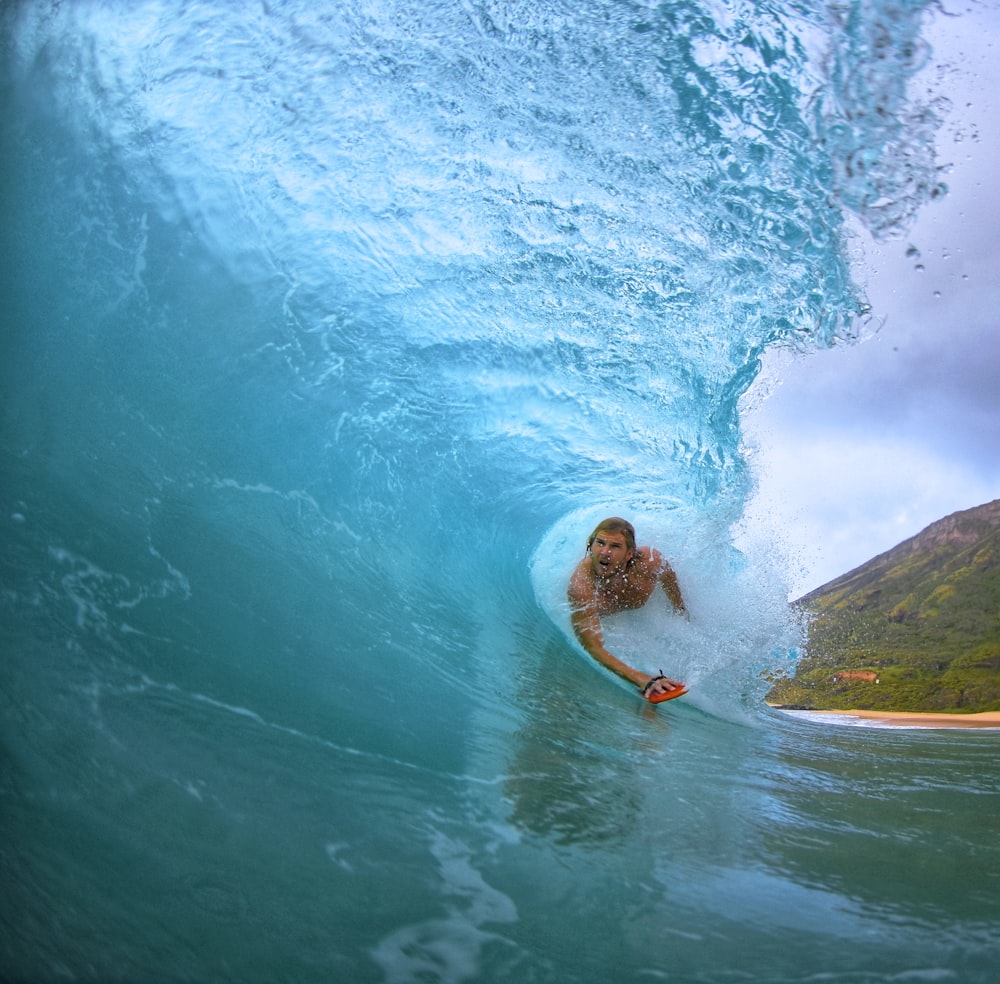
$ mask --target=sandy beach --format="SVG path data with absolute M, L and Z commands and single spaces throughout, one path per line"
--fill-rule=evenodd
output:
M 893 712 L 866 710 L 817 710 L 815 711 L 785 711 L 803 717 L 843 717 L 855 719 L 853 723 L 863 721 L 882 727 L 944 729 L 1000 729 L 1000 711 L 967 714 L 951 713 Z

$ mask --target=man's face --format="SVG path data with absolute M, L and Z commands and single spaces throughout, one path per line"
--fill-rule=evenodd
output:
M 607 578 L 621 571 L 631 558 L 634 552 L 627 547 L 624 534 L 619 533 L 599 532 L 594 538 L 590 548 L 592 568 L 597 576 Z

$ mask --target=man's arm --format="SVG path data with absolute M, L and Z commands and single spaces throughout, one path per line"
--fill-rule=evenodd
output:
M 672 605 L 678 613 L 689 615 L 681 594 L 676 574 L 668 562 L 664 559 L 662 562 L 663 568 L 659 576 L 659 582 Z
M 571 623 L 578 639 L 587 653 L 599 663 L 640 689 L 646 687 L 652 680 L 657 679 L 650 689 L 650 694 L 678 689 L 682 684 L 668 678 L 655 678 L 628 665 L 609 652 L 604 646 L 602 629 L 592 590 L 578 574 L 574 574 L 569 586 L 568 595 L 571 607 Z
M 652 678 L 648 675 L 635 669 L 617 658 L 604 647 L 602 630 L 599 617 L 593 605 L 576 606 L 571 595 L 572 612 L 571 620 L 574 631 L 581 644 L 588 654 L 598 662 L 618 675 L 641 688 Z
M 668 599 L 677 613 L 688 615 L 681 593 L 677 577 L 671 566 L 658 549 L 644 547 L 640 549 L 640 555 L 647 564 L 662 587 Z

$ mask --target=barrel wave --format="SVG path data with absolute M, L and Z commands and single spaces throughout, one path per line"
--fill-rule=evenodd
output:
M 233 981 L 755 981 L 929 979 L 991 981 L 997 952 L 998 779 L 990 736 L 830 731 L 767 710 L 765 677 L 798 643 L 771 545 L 740 534 L 752 481 L 739 416 L 769 347 L 820 348 L 853 337 L 870 313 L 850 267 L 855 230 L 889 238 L 939 193 L 932 108 L 907 101 L 907 83 L 929 57 L 921 32 L 929 3 L 492 2 L 357 0 L 253 4 L 24 1 L 4 7 L 2 562 L 3 978 L 12 980 Z M 651 665 L 688 682 L 690 696 L 654 710 L 589 662 L 565 631 L 564 584 L 596 518 L 625 514 L 675 565 L 692 614 L 690 624 L 653 610 L 617 632 Z

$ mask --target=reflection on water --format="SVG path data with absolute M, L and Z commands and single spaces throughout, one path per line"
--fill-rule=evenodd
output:
M 642 814 L 643 770 L 651 765 L 641 754 L 653 751 L 649 744 L 644 751 L 624 735 L 610 733 L 609 709 L 619 714 L 626 710 L 628 698 L 602 681 L 581 680 L 586 672 L 573 673 L 568 665 L 564 674 L 521 675 L 518 696 L 527 720 L 512 738 L 513 750 L 510 773 L 503 787 L 513 804 L 511 822 L 563 845 L 578 844 L 593 848 L 619 846 L 635 838 Z M 632 698 L 636 713 L 657 737 L 667 738 L 662 711 Z M 555 666 L 567 664 L 565 645 L 552 644 L 540 654 L 540 661 Z M 612 743 L 621 736 L 627 738 L 624 747 L 615 748 Z

